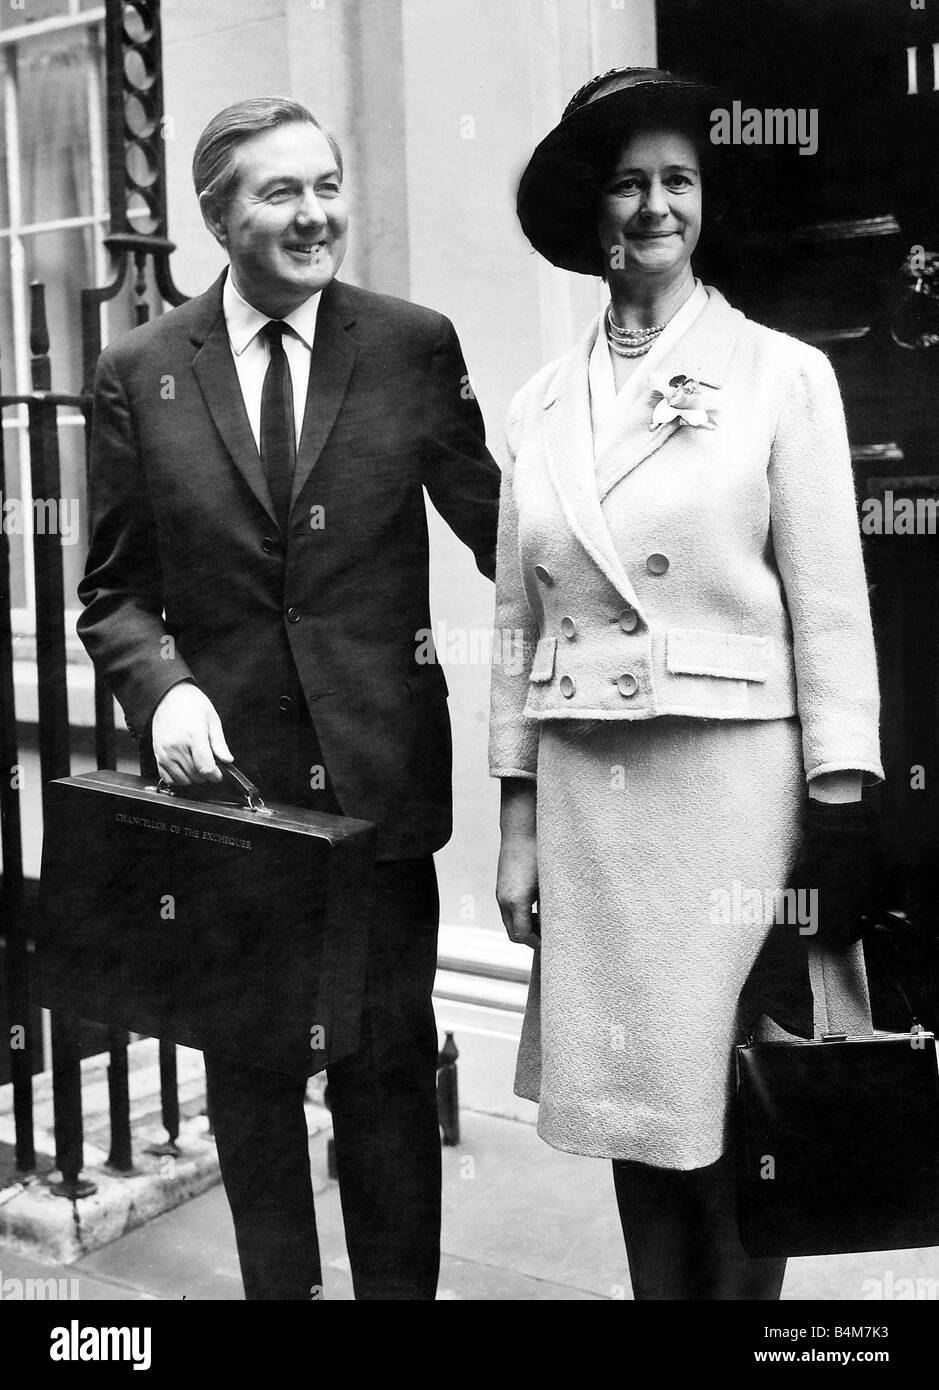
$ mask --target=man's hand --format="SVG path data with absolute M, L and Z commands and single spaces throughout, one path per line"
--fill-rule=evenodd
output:
M 225 739 L 218 714 L 208 697 L 191 681 L 182 681 L 169 689 L 158 704 L 152 720 L 152 743 L 157 766 L 162 777 L 176 785 L 221 781 L 223 775 L 217 762 L 231 763 L 233 758 Z
M 537 915 L 532 908 L 538 897 L 538 885 L 535 819 L 535 783 L 521 779 L 502 779 L 502 838 L 497 874 L 496 896 L 507 933 L 512 941 L 534 946 L 540 934 Z

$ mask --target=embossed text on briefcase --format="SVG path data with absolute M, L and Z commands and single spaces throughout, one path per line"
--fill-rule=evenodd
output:
M 42 1005 L 181 1044 L 234 1056 L 266 1067 L 310 1074 L 358 1048 L 376 829 L 369 823 L 278 804 L 265 806 L 250 783 L 243 803 L 199 799 L 153 787 L 138 775 L 101 771 L 50 783 L 44 837 L 33 997 Z

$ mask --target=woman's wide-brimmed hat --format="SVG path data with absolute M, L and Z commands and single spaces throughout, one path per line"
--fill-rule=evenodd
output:
M 633 129 L 659 121 L 674 121 L 697 134 L 703 147 L 708 138 L 710 111 L 724 103 L 724 94 L 708 84 L 659 69 L 643 68 L 617 68 L 592 79 L 574 94 L 557 126 L 538 144 L 518 185 L 517 210 L 522 229 L 536 250 L 562 269 L 593 275 L 603 275 L 601 254 L 597 236 L 597 200 L 618 146 Z

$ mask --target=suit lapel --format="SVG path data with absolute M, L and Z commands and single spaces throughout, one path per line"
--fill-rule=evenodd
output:
M 545 394 L 543 438 L 547 468 L 571 529 L 595 562 L 633 606 L 642 611 L 607 528 L 597 485 L 589 395 L 588 362 L 601 323 L 598 317 L 563 361 Z M 723 384 L 744 318 L 718 291 L 708 286 L 709 303 L 660 363 L 658 370 L 671 376 L 680 372 L 719 387 Z M 655 396 L 650 386 L 625 418 L 618 452 L 619 466 L 604 480 L 604 494 L 662 447 L 679 428 L 691 428 L 676 421 L 653 431 L 650 425 Z
M 669 378 L 682 374 L 721 388 L 745 317 L 739 311 L 732 308 L 717 290 L 708 286 L 708 303 L 691 325 L 666 354 L 653 373 Z M 650 426 L 654 406 L 659 397 L 648 385 L 623 422 L 622 433 L 616 444 L 616 464 L 604 470 L 600 492 L 601 502 L 618 483 L 658 450 L 680 429 L 695 428 L 683 424 L 677 419 L 653 430 Z
M 273 524 L 277 525 L 269 490 L 246 410 L 232 354 L 221 301 L 224 273 L 204 296 L 204 311 L 198 315 L 191 333 L 192 341 L 198 345 L 192 367 L 215 425 L 231 457 L 258 501 L 268 514 Z
M 571 352 L 562 362 L 544 397 L 543 443 L 546 465 L 571 530 L 601 569 L 629 603 L 640 609 L 637 597 L 619 559 L 602 514 L 595 479 L 588 381 L 588 360 L 598 329 L 599 319 L 593 322 Z
M 295 504 L 321 454 L 338 414 L 347 390 L 358 350 L 347 330 L 355 321 L 354 311 L 342 285 L 333 281 L 323 293 L 318 313 L 311 356 L 309 382 L 292 490 L 291 507 Z

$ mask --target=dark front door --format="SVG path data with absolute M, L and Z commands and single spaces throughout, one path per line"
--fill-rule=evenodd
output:
M 890 898 L 931 936 L 939 932 L 939 576 L 936 507 L 939 492 L 939 300 L 930 299 L 932 252 L 939 252 L 939 7 L 922 0 L 812 0 L 658 0 L 659 64 L 708 78 L 741 103 L 740 131 L 745 110 L 789 109 L 817 112 L 817 151 L 801 153 L 798 144 L 763 151 L 735 197 L 745 239 L 726 275 L 729 297 L 750 316 L 815 344 L 829 354 L 842 385 L 853 453 L 882 680 L 884 762 L 884 837 Z M 928 943 L 923 953 L 921 981 L 927 983 Z

